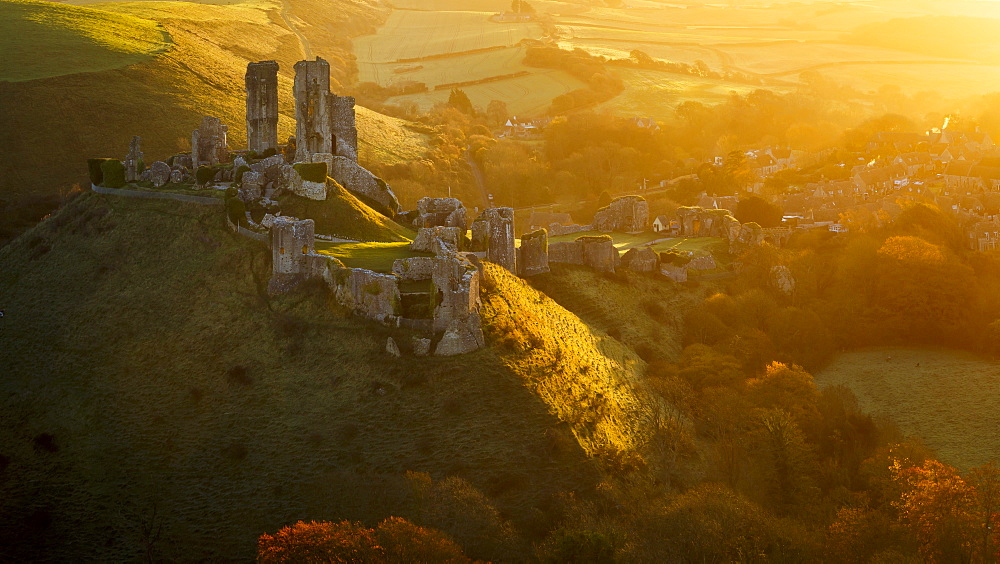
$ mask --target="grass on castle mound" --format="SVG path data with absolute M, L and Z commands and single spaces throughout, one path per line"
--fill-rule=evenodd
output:
M 709 284 L 688 283 L 681 285 L 657 275 L 626 272 L 615 274 L 599 273 L 589 268 L 572 265 L 550 263 L 551 273 L 532 277 L 529 282 L 592 327 L 613 336 L 650 362 L 657 360 L 676 361 L 679 357 L 683 343 L 684 313 L 711 293 L 713 287 Z
M 7 0 L 0 5 L 0 81 L 23 81 L 75 73 L 99 71 L 118 68 L 144 61 L 169 49 L 171 44 L 170 36 L 163 27 L 150 20 L 88 8 L 33 0 Z
M 395 260 L 424 256 L 434 256 L 430 253 L 417 252 L 410 250 L 410 242 L 372 243 L 326 243 L 317 241 L 316 248 L 318 253 L 334 257 L 344 263 L 346 267 L 367 269 L 376 272 L 387 273 L 392 272 L 392 267 Z
M 1000 391 L 1000 363 L 962 351 L 912 348 L 874 348 L 840 354 L 828 367 L 814 375 L 818 386 L 847 385 L 856 395 L 864 412 L 887 415 L 905 434 L 919 437 L 945 462 L 965 469 L 998 460 L 1000 453 L 1000 437 L 996 432 L 1000 425 L 1000 412 L 997 408 L 997 398 Z
M 315 220 L 315 233 L 368 242 L 410 242 L 415 236 L 413 230 L 400 225 L 374 210 L 332 179 L 327 180 L 327 199 L 322 201 L 313 200 L 288 193 L 279 198 L 283 215 Z
M 168 201 L 130 199 L 86 193 L 0 251 L 0 294 L 5 315 L 0 322 L 0 500 L 0 530 L 6 531 L 3 557 L 18 561 L 123 561 L 144 558 L 142 527 L 163 527 L 151 553 L 156 560 L 252 560 L 257 536 L 300 519 L 364 521 L 370 525 L 392 513 L 425 524 L 428 513 L 410 503 L 402 474 L 409 470 L 466 478 L 488 498 L 465 492 L 462 518 L 433 524 L 448 531 L 479 560 L 524 560 L 527 552 L 484 542 L 475 507 L 493 504 L 518 527 L 541 531 L 553 524 L 556 494 L 571 491 L 585 498 L 604 474 L 587 453 L 598 454 L 599 462 L 652 436 L 647 417 L 657 409 L 641 378 L 643 363 L 630 351 L 510 275 L 493 267 L 483 315 L 491 348 L 455 358 L 394 358 L 384 351 L 388 328 L 357 319 L 333 306 L 318 286 L 276 299 L 266 295 L 271 255 L 265 246 L 227 231 L 219 208 Z M 406 350 L 406 334 L 394 333 Z

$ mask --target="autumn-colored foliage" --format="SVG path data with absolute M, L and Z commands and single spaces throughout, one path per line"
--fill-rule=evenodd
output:
M 369 564 L 410 563 L 449 563 L 454 564 L 470 562 L 460 547 L 437 530 L 417 526 L 401 518 L 391 516 L 373 529 L 348 521 L 334 522 L 300 522 L 283 528 L 273 535 L 264 533 L 258 540 L 258 562 L 263 564 L 280 563 L 334 563 L 338 564 L 361 563 Z

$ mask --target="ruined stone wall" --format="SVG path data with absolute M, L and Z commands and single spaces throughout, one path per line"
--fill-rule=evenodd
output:
M 417 204 L 417 215 L 412 224 L 415 228 L 440 226 L 447 227 L 457 227 L 464 234 L 468 229 L 467 211 L 462 202 L 456 198 L 442 198 L 422 197 Z
M 606 235 L 598 236 L 582 236 L 571 242 L 552 243 L 548 245 L 548 261 L 551 262 L 584 265 L 605 272 L 614 272 L 620 263 L 619 251 L 614 246 L 612 237 Z
M 313 153 L 308 160 L 312 162 L 326 162 L 330 176 L 345 188 L 354 193 L 365 197 L 383 206 L 390 216 L 398 214 L 402 209 L 397 197 L 387 183 L 349 158 L 329 153 Z
M 205 116 L 202 120 L 200 127 L 192 133 L 192 168 L 196 170 L 199 165 L 214 165 L 229 162 L 228 143 L 227 138 L 228 126 L 221 123 L 219 117 Z
M 330 70 L 329 63 L 318 56 L 315 61 L 300 61 L 295 64 L 294 94 L 296 114 L 296 153 L 295 160 L 309 162 L 311 153 L 333 153 L 332 140 L 332 123 L 329 105 L 330 99 Z
M 607 206 L 596 211 L 592 225 L 594 230 L 605 232 L 622 232 L 633 233 L 646 231 L 649 227 L 649 207 L 645 199 L 639 196 L 624 196 L 615 199 Z
M 514 227 L 514 208 L 504 207 L 502 208 L 489 208 L 483 211 L 477 219 L 472 223 L 472 236 L 471 251 L 485 253 L 486 260 L 502 266 L 511 272 L 516 274 L 516 261 Z
M 277 133 L 278 121 L 278 89 L 277 74 L 280 66 L 274 60 L 248 64 L 245 77 L 246 97 L 246 114 L 248 149 L 260 153 L 268 149 L 277 149 L 278 145 Z
M 517 251 L 517 260 L 518 276 L 528 277 L 549 272 L 548 241 L 547 231 L 543 228 L 521 236 L 521 244 Z
M 358 151 L 358 138 L 356 124 L 355 98 L 348 96 L 339 96 L 331 94 L 330 102 L 331 114 L 331 130 L 334 137 L 333 150 L 336 155 L 348 158 L 356 162 Z
M 303 281 L 325 275 L 328 258 L 315 252 L 314 242 L 315 236 L 315 225 L 312 219 L 301 220 L 291 217 L 280 216 L 273 219 L 271 227 L 272 275 L 268 290 L 272 295 L 286 293 Z

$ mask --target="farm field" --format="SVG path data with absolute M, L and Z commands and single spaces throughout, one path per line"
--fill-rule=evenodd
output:
M 856 395 L 862 409 L 871 413 L 887 415 L 899 425 L 905 435 L 920 437 L 944 462 L 964 468 L 980 465 L 1000 457 L 1000 408 L 1000 364 L 965 352 L 944 350 L 905 348 L 876 348 L 842 354 L 814 377 L 818 386 L 847 385 Z
M 539 69 L 539 72 L 498 81 L 461 87 L 474 105 L 483 108 L 493 99 L 505 101 L 510 112 L 516 115 L 527 114 L 531 115 L 544 113 L 553 98 L 572 90 L 584 87 L 584 83 L 563 71 Z M 400 96 L 389 99 L 391 103 L 407 102 L 414 102 L 424 111 L 437 103 L 447 101 L 451 90 L 444 89 L 425 93 Z
M 707 104 L 723 102 L 733 91 L 743 95 L 760 87 L 728 81 L 662 71 L 624 68 L 617 68 L 614 73 L 626 83 L 626 92 L 598 106 L 598 110 L 605 109 L 625 116 L 646 116 L 665 117 L 671 115 L 677 105 L 686 101 L 695 101 Z M 771 89 L 778 91 L 788 90 L 788 87 L 777 87 Z
M 760 87 L 783 91 L 793 89 L 804 71 L 817 71 L 826 77 L 868 92 L 887 84 L 901 85 L 907 94 L 933 90 L 950 99 L 1000 89 L 996 67 L 881 47 L 848 43 L 848 34 L 861 25 L 901 18 L 951 13 L 951 4 L 931 3 L 917 5 L 893 0 L 815 4 L 772 2 L 741 3 L 738 7 L 697 2 L 678 3 L 636 2 L 622 9 L 557 2 L 538 2 L 536 6 L 553 33 L 543 37 L 540 24 L 497 24 L 488 21 L 489 15 L 507 6 L 480 0 L 467 4 L 451 0 L 433 0 L 430 4 L 404 0 L 375 34 L 354 41 L 361 79 L 386 85 L 404 81 L 424 82 L 430 92 L 393 98 L 392 102 L 415 102 L 422 110 L 446 99 L 450 86 L 465 82 L 479 82 L 462 86 L 476 106 L 484 106 L 492 99 L 504 100 L 513 114 L 530 115 L 544 113 L 554 97 L 583 85 L 565 75 L 523 66 L 523 48 L 514 46 L 523 39 L 550 41 L 563 49 L 579 49 L 608 58 L 625 58 L 636 48 L 659 60 L 693 65 L 701 60 L 713 72 L 740 72 L 762 80 L 758 85 L 648 70 L 614 68 L 613 73 L 626 82 L 625 92 L 597 108 L 621 114 L 670 119 L 677 104 L 690 100 L 710 104 L 723 100 L 733 92 L 744 93 Z M 977 2 L 955 2 L 954 13 L 978 16 L 997 15 Z
M 390 16 L 385 25 L 380 28 L 377 34 L 358 38 L 354 42 L 359 68 L 369 64 L 406 60 L 414 60 L 445 54 L 458 53 L 499 46 L 514 46 L 523 39 L 540 39 L 542 35 L 541 27 L 536 24 L 514 23 L 496 23 L 490 21 L 491 12 L 461 11 L 443 11 L 439 12 L 408 10 L 396 10 Z

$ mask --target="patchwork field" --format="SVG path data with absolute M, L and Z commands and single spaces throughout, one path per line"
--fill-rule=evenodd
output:
M 897 423 L 905 434 L 919 437 L 947 463 L 965 468 L 1000 459 L 1000 386 L 1000 363 L 959 351 L 898 348 L 878 348 L 842 354 L 827 368 L 815 375 L 816 383 L 821 386 L 845 384 L 856 394 L 862 408 L 874 414 L 885 414 Z
M 1000 13 L 992 2 L 925 2 L 917 4 L 893 0 L 829 3 L 763 2 L 718 3 L 688 2 L 681 3 L 637 2 L 617 8 L 555 2 L 534 3 L 550 34 L 544 35 L 536 24 L 495 24 L 486 19 L 490 13 L 505 8 L 505 4 L 481 1 L 465 4 L 452 0 L 435 0 L 429 4 L 404 0 L 377 34 L 355 41 L 361 77 L 385 85 L 408 80 L 428 84 L 430 93 L 397 98 L 392 101 L 412 101 L 423 109 L 446 99 L 448 89 L 457 83 L 474 82 L 463 87 L 476 105 L 485 106 L 492 98 L 504 100 L 514 114 L 544 113 L 551 99 L 579 85 L 539 69 L 524 68 L 520 49 L 510 48 L 521 39 L 540 39 L 567 49 L 579 49 L 610 58 L 627 58 L 636 48 L 661 61 L 690 64 L 703 63 L 706 70 L 719 73 L 738 72 L 760 80 L 760 84 L 727 81 L 705 76 L 616 68 L 613 72 L 627 83 L 624 93 L 599 108 L 622 114 L 669 119 L 676 104 L 690 100 L 713 104 L 735 92 L 742 93 L 761 87 L 784 91 L 795 87 L 803 71 L 815 71 L 867 93 L 887 84 L 898 85 L 908 94 L 934 90 L 947 98 L 958 98 L 1000 89 L 997 68 L 968 60 L 929 56 L 915 51 L 860 42 L 850 34 L 861 26 L 903 18 L 955 14 L 996 18 Z M 949 40 L 961 44 L 961 33 Z

